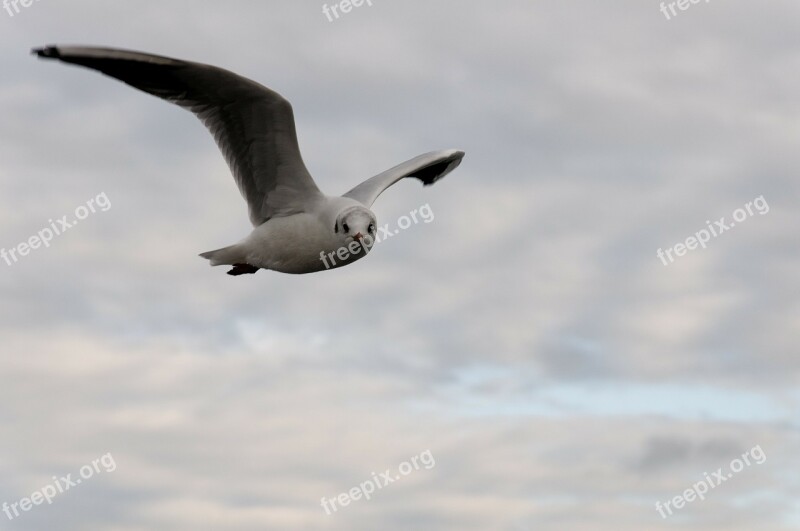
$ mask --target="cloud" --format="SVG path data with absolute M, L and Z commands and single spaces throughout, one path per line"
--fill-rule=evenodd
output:
M 110 211 L 96 214 L 11 267 L 1 261 L 0 436 L 0 497 L 9 504 L 110 451 L 119 467 L 8 524 L 20 529 L 463 529 L 667 529 L 779 529 L 797 525 L 796 439 L 799 365 L 796 358 L 798 255 L 793 228 L 797 226 L 797 81 L 796 2 L 710 4 L 665 21 L 656 3 L 611 7 L 599 4 L 506 2 L 500 5 L 378 2 L 329 23 L 315 3 L 189 3 L 118 5 L 88 0 L 66 4 L 39 1 L 13 17 L 0 16 L 0 111 L 0 247 L 8 249 L 103 191 L 113 203 Z M 468 153 L 459 170 L 432 188 L 401 182 L 374 205 L 381 224 L 429 203 L 437 219 L 408 229 L 348 268 L 297 277 L 264 272 L 234 280 L 195 255 L 243 238 L 249 229 L 245 207 L 211 138 L 192 115 L 89 71 L 41 62 L 27 55 L 29 47 L 55 42 L 121 46 L 221 65 L 276 89 L 293 103 L 304 158 L 324 192 L 337 193 L 419 152 L 457 146 Z M 438 463 L 328 517 L 318 503 L 429 448 Z M 758 443 L 769 456 L 664 522 L 654 508 Z M 655 254 L 762 194 L 771 208 L 665 268 Z

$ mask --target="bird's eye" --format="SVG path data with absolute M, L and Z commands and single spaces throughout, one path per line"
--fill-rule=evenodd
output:
M 349 228 L 347 224 L 348 223 L 343 223 L 343 228 L 346 233 L 349 232 Z
M 375 230 L 375 226 L 374 224 L 370 224 L 368 227 L 368 231 L 369 233 L 373 233 Z

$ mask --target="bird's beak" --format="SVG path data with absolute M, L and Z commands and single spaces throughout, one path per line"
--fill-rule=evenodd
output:
M 363 235 L 359 232 L 358 232 L 353 236 L 354 240 L 355 240 L 360 242 L 363 237 Z

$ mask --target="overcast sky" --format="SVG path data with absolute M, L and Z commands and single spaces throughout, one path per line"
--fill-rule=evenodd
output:
M 794 0 L 701 2 L 665 15 L 657 1 L 486 2 L 373 0 L 329 22 L 319 1 L 136 2 L 41 0 L 0 14 L 0 246 L 7 252 L 88 203 L 107 204 L 43 246 L 0 265 L 0 502 L 11 505 L 110 453 L 116 466 L 96 469 L 92 477 L 11 520 L 0 512 L 0 529 L 107 531 L 183 530 L 502 531 L 551 530 L 775 530 L 800 528 L 800 356 L 800 252 L 797 245 L 800 154 L 800 5 Z M 427 150 L 457 148 L 467 152 L 461 167 L 431 188 L 404 181 L 382 196 L 373 207 L 381 226 L 427 204 L 435 216 L 384 241 L 365 259 L 341 269 L 298 277 L 270 272 L 233 278 L 196 255 L 235 242 L 250 231 L 246 207 L 212 138 L 191 114 L 92 71 L 35 59 L 29 48 L 54 43 L 123 47 L 223 66 L 270 87 L 292 102 L 305 163 L 324 192 L 339 195 L 368 177 Z M 321 503 L 425 452 L 436 461 L 328 515 Z M 663 519 L 657 508 L 721 468 L 732 477 Z M 729 227 L 693 251 L 674 246 L 718 224 Z M 730 463 L 756 447 L 766 456 L 733 474 Z

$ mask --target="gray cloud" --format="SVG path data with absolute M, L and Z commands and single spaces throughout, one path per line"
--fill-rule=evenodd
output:
M 520 0 L 495 4 L 372 2 L 329 24 L 316 3 L 274 2 L 113 4 L 87 0 L 63 4 L 41 0 L 12 17 L 0 10 L 0 221 L 0 247 L 9 249 L 100 192 L 108 194 L 113 208 L 90 218 L 10 267 L 1 261 L 0 501 L 13 502 L 110 451 L 119 467 L 6 524 L 16 529 L 461 529 L 789 529 L 797 526 L 797 380 L 796 331 L 798 323 L 797 174 L 797 4 L 786 0 L 757 5 L 739 0 L 696 5 L 667 22 L 654 2 L 532 4 Z M 457 146 L 468 154 L 458 171 L 431 189 L 401 182 L 374 205 L 381 224 L 429 202 L 436 221 L 412 227 L 349 268 L 296 278 L 262 272 L 249 279 L 232 279 L 195 256 L 247 234 L 246 209 L 211 138 L 191 115 L 92 72 L 35 61 L 27 49 L 49 42 L 120 46 L 218 64 L 263 82 L 293 101 L 304 158 L 325 192 L 341 193 L 362 179 L 423 151 Z M 438 463 L 328 517 L 318 503 L 429 448 Z M 667 521 L 653 509 L 758 443 L 768 456 Z M 761 194 L 771 207 L 665 268 L 655 250 L 670 247 Z

